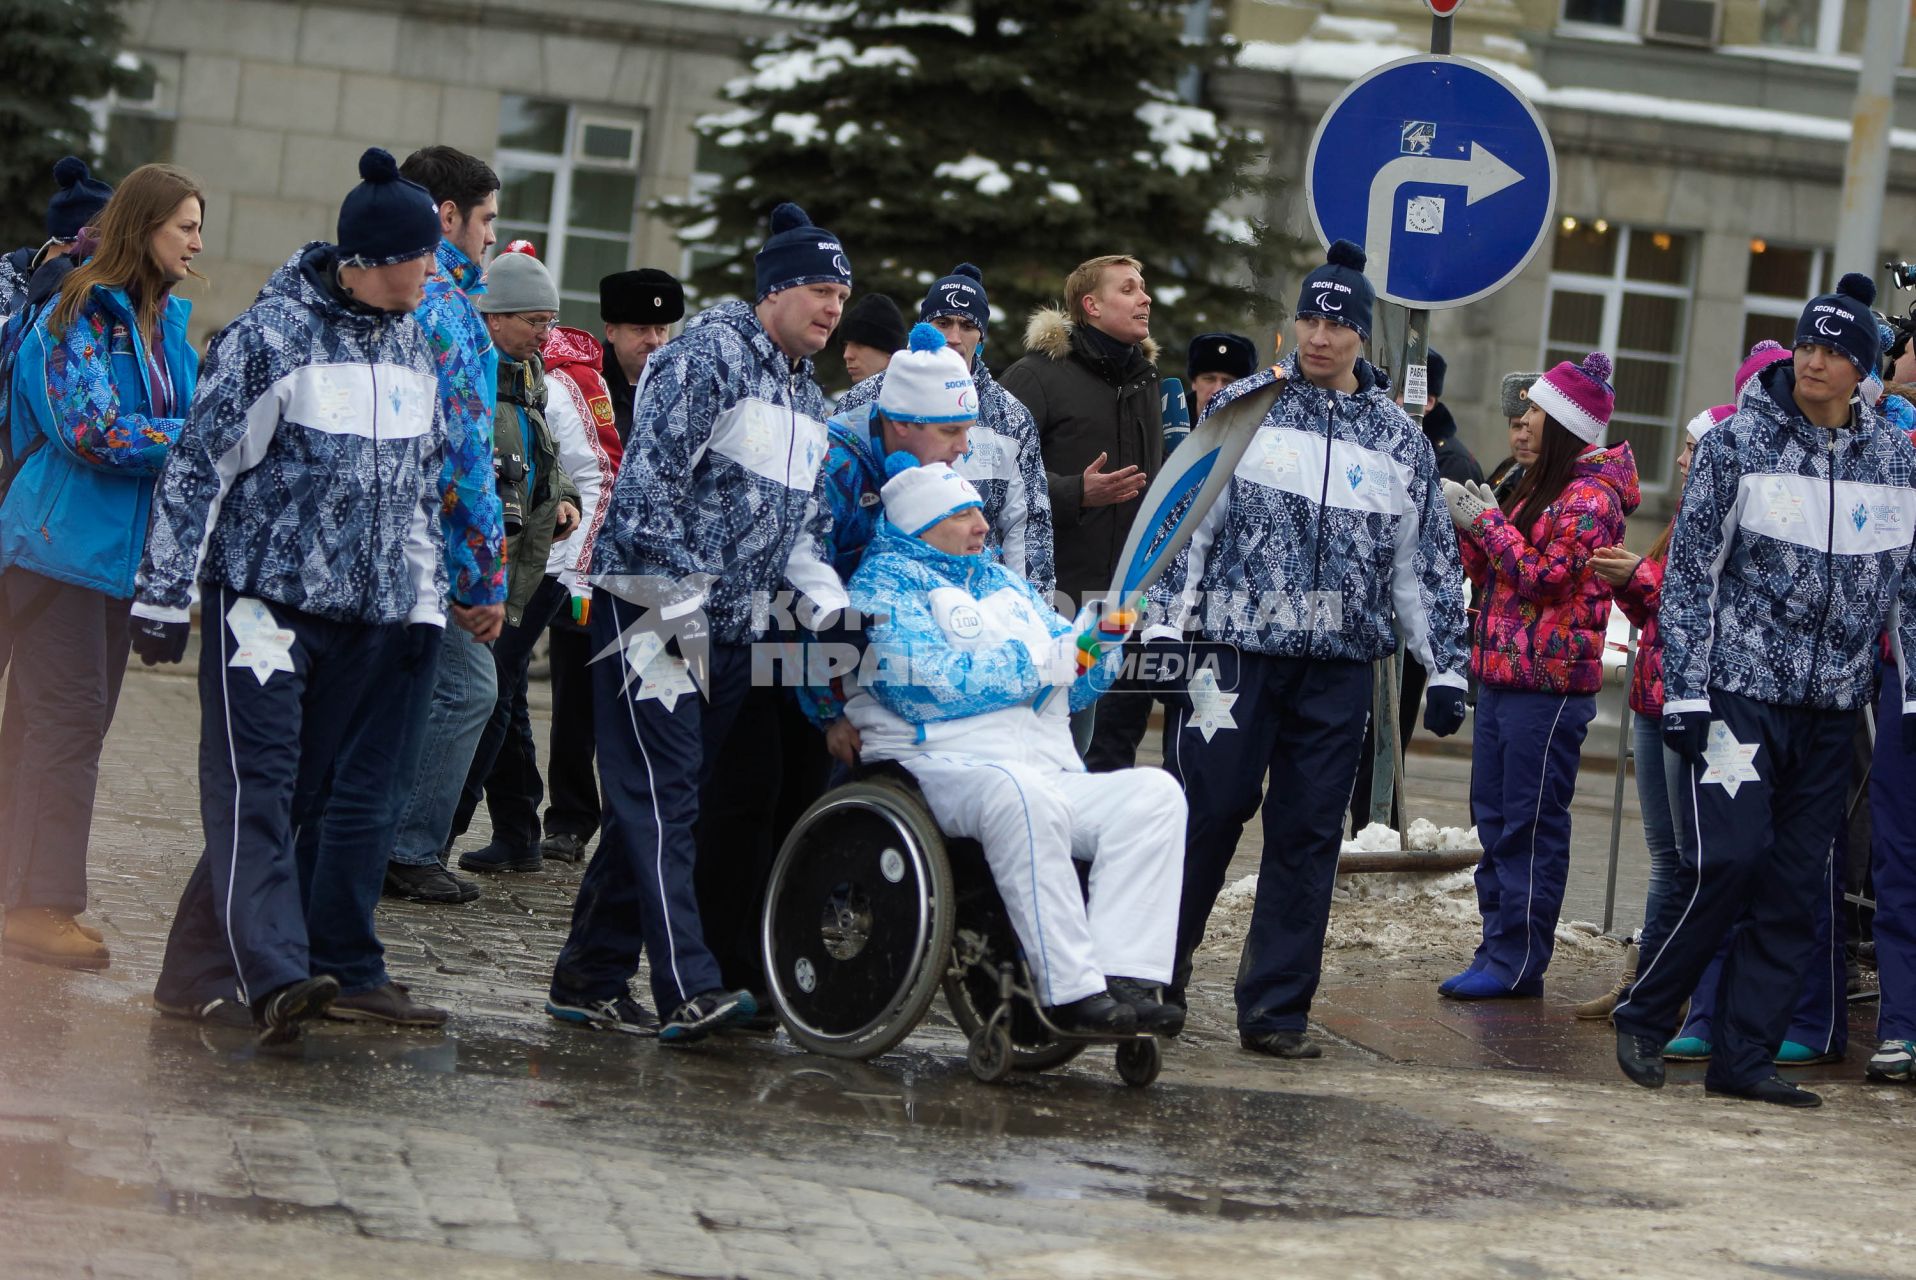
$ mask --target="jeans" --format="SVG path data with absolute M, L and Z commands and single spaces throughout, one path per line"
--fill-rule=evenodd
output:
M 497 696 L 477 743 L 450 826 L 453 838 L 464 835 L 482 797 L 487 802 L 495 845 L 528 853 L 537 850 L 541 837 L 538 810 L 543 795 L 528 707 L 528 671 L 534 647 L 568 597 L 567 587 L 555 577 L 543 577 L 525 608 L 519 623 L 507 626 L 493 645 Z
M 1671 914 L 1679 846 L 1687 819 L 1677 802 L 1682 793 L 1683 759 L 1663 745 L 1660 716 L 1636 715 L 1634 719 L 1633 740 L 1637 786 L 1650 868 L 1640 941 L 1645 948 L 1666 934 L 1674 921 Z
M 431 701 L 427 710 L 424 731 L 410 737 L 408 758 L 401 760 L 397 776 L 411 781 L 396 828 L 391 861 L 405 865 L 428 866 L 438 862 L 447 842 L 460 793 L 480 738 L 496 701 L 495 665 L 490 649 L 454 622 L 448 624 L 441 646 Z

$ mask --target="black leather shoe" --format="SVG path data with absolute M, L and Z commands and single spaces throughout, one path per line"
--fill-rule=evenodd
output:
M 1161 998 L 1161 987 L 1135 979 L 1116 977 L 1109 980 L 1109 992 L 1116 999 L 1134 1009 L 1139 1029 L 1155 1036 L 1175 1037 L 1182 1031 L 1186 1020 L 1186 1010 Z
M 541 855 L 548 860 L 567 863 L 578 863 L 584 861 L 586 853 L 586 839 L 571 833 L 555 833 L 545 836 L 540 845 Z
M 1706 1080 L 1705 1093 L 1714 1096 L 1731 1097 L 1795 1108 L 1815 1108 L 1822 1104 L 1821 1096 L 1792 1084 L 1778 1076 L 1772 1076 L 1747 1086 L 1734 1087 L 1712 1084 Z
M 1617 1035 L 1617 1062 L 1624 1073 L 1634 1084 L 1651 1089 L 1661 1088 L 1665 1082 L 1665 1070 L 1663 1056 L 1663 1043 L 1660 1038 L 1619 1031 Z
M 1107 992 L 1100 992 L 1069 1003 L 1045 1007 L 1045 1015 L 1062 1033 L 1084 1035 L 1122 1035 L 1134 1033 L 1138 1028 L 1138 1019 L 1136 1011 Z
M 1240 1032 L 1240 1044 L 1243 1049 L 1282 1059 L 1316 1059 L 1322 1057 L 1322 1048 L 1304 1032 L 1292 1030 L 1279 1030 L 1267 1032 Z
M 482 849 L 460 855 L 458 865 L 461 870 L 478 873 L 521 873 L 538 872 L 543 869 L 543 858 L 537 846 L 528 850 L 514 849 L 495 842 Z

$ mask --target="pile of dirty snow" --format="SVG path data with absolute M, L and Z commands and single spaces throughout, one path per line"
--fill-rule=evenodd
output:
M 1475 828 L 1438 827 L 1428 819 L 1412 820 L 1405 838 L 1401 840 L 1398 832 L 1385 824 L 1373 822 L 1341 845 L 1341 853 L 1396 852 L 1406 848 L 1415 851 L 1482 851 Z

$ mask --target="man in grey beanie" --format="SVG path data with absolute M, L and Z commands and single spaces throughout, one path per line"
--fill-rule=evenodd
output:
M 551 546 L 579 527 L 583 499 L 565 468 L 546 414 L 547 396 L 541 348 L 558 319 L 560 300 L 553 278 L 526 241 L 513 241 L 488 267 L 485 292 L 474 299 L 499 355 L 494 437 L 500 493 L 506 511 L 508 582 L 505 628 L 493 645 L 498 696 L 464 780 L 446 779 L 447 785 L 463 784 L 449 834 L 455 839 L 464 833 L 482 796 L 488 801 L 494 837 L 487 847 L 460 856 L 461 870 L 486 873 L 538 871 L 543 866 L 537 812 L 542 790 L 526 704 L 527 673 L 534 644 L 568 599 L 567 585 L 547 573 Z

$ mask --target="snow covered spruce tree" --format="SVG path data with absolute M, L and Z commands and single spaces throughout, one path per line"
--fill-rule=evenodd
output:
M 792 199 L 842 239 L 854 265 L 857 294 L 882 291 L 907 307 L 960 259 L 983 265 L 995 317 L 985 357 L 999 368 L 1020 354 L 1022 328 L 1033 309 L 1056 302 L 1064 276 L 1077 262 L 1103 253 L 1139 256 L 1154 300 L 1153 330 L 1173 345 L 1206 328 L 1256 329 L 1296 241 L 1234 210 L 1261 207 L 1270 182 L 1258 138 L 1178 99 L 1177 84 L 1187 68 L 1215 69 L 1228 64 L 1229 44 L 1188 45 L 1181 39 L 1184 0 L 958 0 L 954 3 L 845 0 L 831 18 L 751 47 L 749 72 L 726 89 L 734 109 L 699 122 L 702 134 L 725 157 L 726 180 L 701 194 L 660 206 L 704 259 L 690 283 L 703 298 L 751 295 L 754 252 L 775 204 Z
M 30 243 L 37 246 L 46 238 L 43 214 L 54 190 L 53 165 L 66 154 L 91 157 L 92 118 L 81 100 L 100 99 L 127 82 L 130 74 L 116 63 L 115 54 L 122 31 L 118 0 L 0 0 L 0 81 L 7 87 L 0 99 L 0 249 Z

